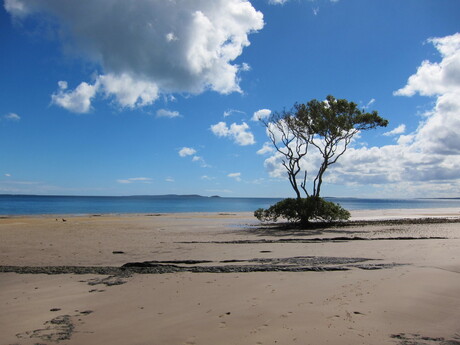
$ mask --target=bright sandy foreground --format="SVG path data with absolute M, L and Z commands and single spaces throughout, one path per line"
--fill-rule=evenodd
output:
M 224 260 L 263 258 L 285 258 L 305 256 L 379 259 L 373 263 L 403 265 L 375 270 L 365 270 L 352 266 L 348 271 L 308 272 L 267 272 L 135 274 L 123 279 L 124 284 L 109 286 L 103 284 L 89 285 L 108 277 L 92 274 L 61 274 L 57 275 L 0 273 L 0 345 L 51 344 L 59 333 L 67 334 L 59 344 L 113 345 L 220 344 L 460 344 L 460 223 L 375 225 L 328 229 L 313 232 L 256 230 L 257 221 L 249 213 L 227 214 L 197 214 L 77 216 L 12 217 L 0 219 L 0 266 L 120 266 L 128 262 L 183 260 L 209 260 L 215 263 Z M 426 210 L 361 211 L 352 213 L 355 219 L 416 217 L 460 217 L 459 209 Z M 280 239 L 334 238 L 339 236 L 368 238 L 380 240 L 306 243 L 298 242 L 274 242 Z M 413 237 L 413 240 L 389 240 L 396 237 Z M 440 237 L 444 239 L 414 239 L 419 237 Z M 248 243 L 214 243 L 235 240 Z M 250 242 L 261 239 L 270 240 L 264 243 Z

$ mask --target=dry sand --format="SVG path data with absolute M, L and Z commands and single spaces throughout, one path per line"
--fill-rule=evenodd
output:
M 0 219 L 0 322 L 0 345 L 55 344 L 163 345 L 168 344 L 421 344 L 460 345 L 460 222 L 390 222 L 306 231 L 257 228 L 258 222 L 248 213 L 233 214 L 190 214 L 14 217 Z M 352 212 L 354 219 L 386 219 L 432 217 L 459 219 L 459 211 L 455 209 Z M 123 264 L 150 261 L 149 275 L 119 269 Z M 66 274 L 38 274 L 43 267 L 68 270 Z M 77 274 L 82 267 L 89 270 L 86 274 Z M 94 274 L 97 268 L 108 274 Z M 17 273 L 27 269 L 35 274 Z M 112 266 L 116 272 L 106 272 Z M 162 270 L 173 273 L 157 274 Z

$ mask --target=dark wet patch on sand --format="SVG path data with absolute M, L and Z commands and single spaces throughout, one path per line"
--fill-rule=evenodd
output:
M 395 240 L 438 240 L 449 239 L 446 237 L 431 236 L 429 237 L 424 236 L 418 237 L 407 236 L 391 237 L 368 237 L 351 236 L 339 236 L 341 237 L 321 238 L 287 238 L 271 240 L 271 239 L 242 240 L 222 241 L 192 241 L 174 242 L 180 244 L 271 244 L 298 243 L 340 243 L 354 241 L 372 241 Z
M 355 268 L 369 270 L 384 269 L 402 265 L 395 263 L 376 263 L 377 259 L 365 258 L 331 257 L 307 256 L 300 257 L 240 259 L 218 261 L 202 260 L 181 260 L 130 262 L 120 267 L 66 266 L 46 266 L 42 267 L 20 266 L 0 266 L 0 272 L 12 272 L 24 274 L 87 274 L 110 275 L 105 278 L 95 278 L 88 281 L 89 286 L 103 284 L 107 286 L 119 285 L 125 283 L 125 279 L 134 273 L 141 274 L 157 274 L 182 272 L 203 273 L 268 272 L 276 272 L 280 271 L 291 272 L 307 272 L 344 271 Z
M 398 345 L 460 345 L 460 335 L 455 335 L 452 339 L 447 339 L 443 337 L 433 337 L 425 336 L 418 334 L 412 334 L 400 333 L 391 335 L 391 338 L 398 340 Z

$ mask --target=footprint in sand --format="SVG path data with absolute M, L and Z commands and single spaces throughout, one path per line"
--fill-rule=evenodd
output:
M 270 324 L 267 323 L 263 324 L 264 325 L 257 327 L 255 330 L 254 328 L 254 333 L 257 333 L 262 331 L 268 328 L 270 326 L 268 325 Z

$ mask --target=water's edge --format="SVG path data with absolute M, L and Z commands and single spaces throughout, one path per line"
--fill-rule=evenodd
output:
M 77 196 L 48 196 L 26 195 L 0 195 L 0 215 L 35 215 L 58 214 L 90 214 L 169 213 L 208 212 L 252 212 L 259 208 L 266 208 L 282 199 L 280 198 L 242 198 L 220 197 L 204 197 L 195 195 L 179 196 L 175 195 L 159 196 L 129 196 L 125 197 Z M 335 202 L 348 210 L 409 209 L 460 208 L 460 199 L 372 199 L 350 198 L 326 198 L 327 200 Z

